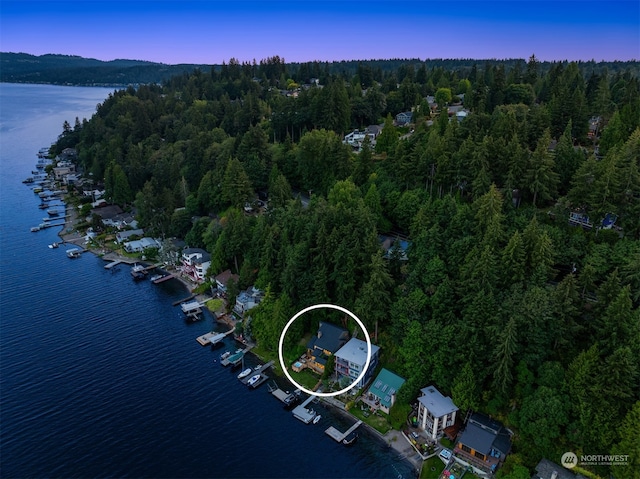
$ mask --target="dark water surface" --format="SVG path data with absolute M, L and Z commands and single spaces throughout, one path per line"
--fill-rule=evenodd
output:
M 40 200 L 22 180 L 32 174 L 38 150 L 55 140 L 65 119 L 73 126 L 76 117 L 90 117 L 112 89 L 0 83 L 0 94 L 0 476 L 5 478 L 92 477 L 194 478 L 199 477 L 310 477 L 336 478 L 341 477 L 414 477 L 412 467 L 377 439 L 360 428 L 361 440 L 351 449 L 336 443 L 323 433 L 330 424 L 344 430 L 352 423 L 317 405 L 324 418 L 319 425 L 305 425 L 294 418 L 268 392 L 265 386 L 250 391 L 235 379 L 235 374 L 219 365 L 219 352 L 200 347 L 194 339 L 214 327 L 211 317 L 197 324 L 187 325 L 172 302 L 187 294 L 175 280 L 159 285 L 133 282 L 126 265 L 105 271 L 102 259 L 87 253 L 77 260 L 67 259 L 64 246 L 50 250 L 47 245 L 57 240 L 57 228 L 32 233 L 29 228 L 40 223 L 46 212 L 37 208 Z M 225 346 L 235 347 L 230 339 Z

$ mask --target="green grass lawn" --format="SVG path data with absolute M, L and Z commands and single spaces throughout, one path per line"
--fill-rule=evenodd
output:
M 380 412 L 380 415 L 369 413 L 365 415 L 365 411 L 361 411 L 359 405 L 354 407 L 349 410 L 355 417 L 361 420 L 365 423 L 371 426 L 377 430 L 382 434 L 384 434 L 393 428 L 392 427 L 386 414 Z
M 305 369 L 299 372 L 296 372 L 292 370 L 289 371 L 292 377 L 295 381 L 309 390 L 313 390 L 320 378 L 317 374 L 313 373 L 307 369 Z
M 423 465 L 420 477 L 422 479 L 438 479 L 440 475 L 444 469 L 444 463 L 436 456 L 425 461 Z

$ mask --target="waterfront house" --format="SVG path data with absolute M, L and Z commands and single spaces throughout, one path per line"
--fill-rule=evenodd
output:
M 365 365 L 368 354 L 368 347 L 365 341 L 356 338 L 352 338 L 335 353 L 335 371 L 339 379 L 345 378 L 348 384 L 352 384 L 362 372 Z M 379 358 L 379 347 L 371 344 L 371 358 L 369 366 L 363 378 L 357 382 L 355 388 L 351 391 L 355 392 L 366 385 L 374 374 Z
M 117 232 L 115 236 L 117 242 L 121 244 L 125 243 L 129 238 L 136 237 L 141 237 L 145 234 L 143 229 L 133 229 L 131 230 L 126 230 Z M 111 219 L 106 221 L 112 221 Z
M 160 249 L 161 247 L 160 243 L 156 240 L 152 238 L 144 237 L 139 240 L 124 243 L 124 248 L 126 252 L 131 253 L 135 253 L 142 252 L 147 249 L 152 248 Z
M 263 296 L 263 292 L 253 286 L 245 290 L 240 292 L 236 298 L 236 302 L 234 306 L 233 311 L 242 317 L 246 311 L 251 309 L 259 304 Z
M 191 280 L 197 283 L 204 282 L 206 274 L 210 265 L 210 255 L 205 250 L 198 248 L 185 248 L 182 253 L 181 259 L 182 267 L 182 272 Z
M 383 368 L 375 379 L 374 379 L 365 396 L 366 403 L 389 414 L 391 408 L 395 403 L 397 392 L 405 382 L 405 379 L 388 370 Z
M 459 436 L 454 451 L 455 455 L 468 462 L 472 465 L 487 472 L 494 472 L 504 461 L 511 448 L 511 440 L 509 432 L 501 423 L 486 416 L 475 412 L 468 420 L 464 430 Z
M 320 374 L 324 373 L 327 360 L 347 342 L 349 335 L 347 330 L 333 324 L 320 321 L 317 334 L 313 336 L 307 345 L 307 366 Z
M 433 386 L 429 386 L 421 389 L 421 395 L 418 399 L 418 425 L 434 440 L 443 436 L 444 429 L 454 425 L 458 409 L 449 396 L 444 396 Z
M 227 291 L 227 286 L 229 281 L 232 280 L 237 284 L 239 280 L 239 276 L 232 273 L 231 270 L 226 270 L 215 277 L 217 289 L 219 294 L 224 295 Z

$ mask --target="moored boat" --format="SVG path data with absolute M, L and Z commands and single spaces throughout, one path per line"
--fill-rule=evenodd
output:
M 353 444 L 357 441 L 358 437 L 358 433 L 354 431 L 355 432 L 353 432 L 343 439 L 342 443 L 347 446 L 349 446 Z
M 76 259 L 81 257 L 82 252 L 80 249 L 76 248 L 72 248 L 66 251 L 67 256 L 71 259 Z
M 320 420 L 322 416 L 320 415 L 316 415 L 312 422 L 314 425 L 318 423 Z
M 248 376 L 252 371 L 252 369 L 251 368 L 247 368 L 237 375 L 238 379 L 242 379 Z
M 253 376 L 247 381 L 247 385 L 249 386 L 253 386 L 254 385 L 261 379 L 261 375 L 259 374 L 257 374 Z
M 140 280 L 145 278 L 146 272 L 145 267 L 136 263 L 132 266 L 131 270 L 131 274 L 134 280 Z

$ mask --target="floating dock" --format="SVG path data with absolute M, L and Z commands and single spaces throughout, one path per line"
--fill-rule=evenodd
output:
M 313 409 L 305 407 L 317 398 L 312 395 L 300 405 L 293 409 L 293 415 L 298 419 L 306 424 L 308 424 L 313 420 L 316 415 L 316 413 Z
M 222 360 L 221 359 L 221 364 L 226 367 L 230 365 L 235 366 L 239 364 L 244 357 L 245 353 L 251 349 L 251 346 L 247 346 L 244 350 L 239 350 L 235 353 Z
M 258 368 L 253 370 L 251 374 L 250 374 L 244 378 L 240 379 L 242 383 L 254 389 L 258 387 L 270 378 L 267 375 L 262 373 L 274 364 L 274 361 L 271 361 L 263 365 Z M 258 374 L 260 375 L 260 379 L 254 383 L 249 386 L 248 382 L 251 378 Z
M 210 345 L 215 345 L 221 341 L 227 336 L 233 333 L 233 329 L 223 333 L 210 332 L 200 336 L 196 338 L 197 342 L 203 346 Z
M 301 391 L 298 389 L 292 393 L 283 390 L 279 388 L 275 385 L 269 385 L 269 392 L 280 401 L 287 407 L 292 407 L 298 401 L 300 397 Z
M 169 280 L 174 278 L 176 276 L 173 274 L 167 274 L 158 279 L 154 280 L 153 281 L 154 284 L 158 284 Z
M 124 262 L 121 260 L 116 260 L 114 261 L 109 263 L 104 266 L 105 269 L 110 269 Z
M 196 294 L 194 293 L 187 297 L 174 302 L 172 306 L 176 306 L 180 304 L 190 300 L 196 297 Z
M 338 442 L 342 442 L 347 436 L 353 432 L 363 423 L 359 420 L 345 432 L 343 433 L 338 430 L 332 426 L 325 430 L 325 433 L 333 439 Z

